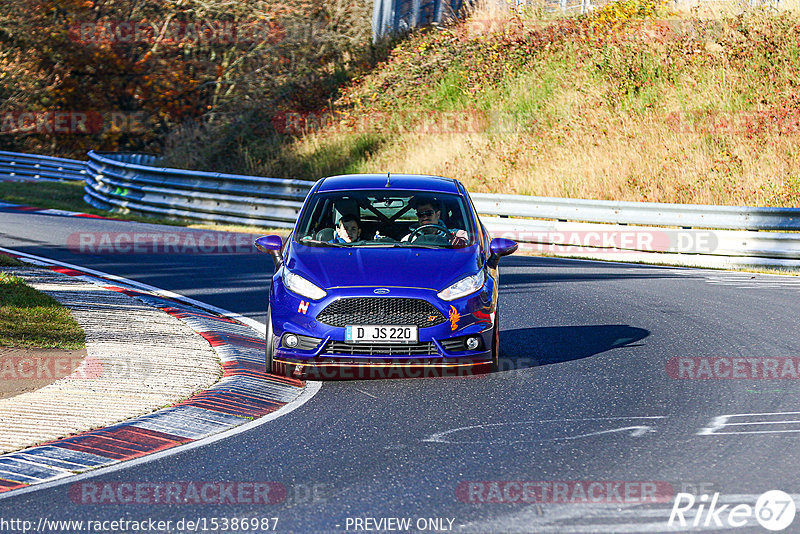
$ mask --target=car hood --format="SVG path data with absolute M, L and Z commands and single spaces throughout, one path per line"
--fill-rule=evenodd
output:
M 440 291 L 461 278 L 474 274 L 480 266 L 478 246 L 455 249 L 394 248 L 345 248 L 317 247 L 294 244 L 286 260 L 286 267 L 324 288 L 364 286 L 415 287 Z

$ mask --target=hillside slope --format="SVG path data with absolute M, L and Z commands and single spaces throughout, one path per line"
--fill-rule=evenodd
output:
M 387 61 L 343 89 L 340 97 L 321 113 L 281 112 L 272 121 L 283 142 L 266 141 L 269 136 L 248 140 L 235 158 L 246 154 L 245 171 L 270 176 L 316 178 L 333 173 L 386 171 L 440 174 L 459 178 L 475 191 L 585 198 L 694 203 L 798 206 L 800 202 L 800 26 L 797 16 L 759 11 L 711 20 L 671 13 L 654 0 L 623 0 L 581 17 L 546 19 L 530 14 L 509 14 L 497 19 L 478 14 L 458 25 L 425 29 L 396 44 Z

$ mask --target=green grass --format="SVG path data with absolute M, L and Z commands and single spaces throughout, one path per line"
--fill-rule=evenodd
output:
M 462 87 L 467 76 L 463 68 L 460 65 L 456 64 L 451 66 L 435 86 L 431 99 L 430 106 L 434 109 L 446 111 L 462 110 L 473 104 L 473 99 L 466 95 Z
M 9 256 L 3 255 L 5 254 L 0 254 L 0 267 L 17 267 L 25 265 L 24 263 L 16 259 Z
M 61 305 L 54 299 L 26 285 L 21 278 L 5 273 L 0 273 L 0 346 L 22 348 L 32 348 L 78 350 L 85 347 L 85 334 L 66 308 Z
M 360 172 L 370 153 L 375 151 L 386 142 L 381 136 L 369 132 L 353 137 L 349 137 L 339 144 L 325 146 L 315 151 L 313 157 L 308 160 L 307 166 L 305 166 L 303 176 L 326 176 L 341 173 L 355 173 Z
M 94 208 L 83 201 L 85 183 L 81 182 L 0 182 L 0 200 L 8 202 L 43 208 L 64 210 L 117 218 L 131 221 L 173 225 L 186 225 L 190 223 L 157 217 L 148 217 L 124 213 L 111 212 Z
M 90 207 L 83 200 L 83 182 L 0 182 L 0 199 L 9 202 L 45 208 L 79 211 L 101 215 L 108 213 Z

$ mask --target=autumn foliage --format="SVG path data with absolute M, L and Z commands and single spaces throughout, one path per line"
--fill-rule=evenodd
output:
M 334 74 L 344 72 L 370 42 L 370 4 L 328 0 L 253 1 L 197 0 L 4 0 L 0 6 L 0 149 L 47 153 L 82 157 L 88 149 L 111 150 L 156 150 L 170 133 L 188 126 L 230 122 L 255 109 L 312 108 L 332 90 Z

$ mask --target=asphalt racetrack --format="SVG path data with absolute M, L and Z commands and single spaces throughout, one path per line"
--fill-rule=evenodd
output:
M 735 504 L 754 506 L 759 495 L 771 489 L 800 494 L 800 384 L 796 358 L 800 357 L 800 278 L 519 256 L 501 261 L 501 372 L 480 377 L 327 382 L 309 402 L 285 416 L 228 439 L 163 458 L 66 484 L 0 500 L 0 519 L 103 521 L 169 521 L 167 532 L 224 531 L 222 520 L 247 519 L 250 526 L 227 531 L 328 532 L 407 531 L 444 532 L 656 532 L 730 528 L 727 515 Z M 76 235 L 103 232 L 186 232 L 181 228 L 0 210 L 0 246 L 111 273 L 172 291 L 264 322 L 271 258 L 262 254 L 83 253 L 74 246 Z M 113 494 L 125 482 L 127 489 L 154 485 L 214 483 L 215 494 L 201 503 L 159 499 L 115 503 Z M 276 484 L 285 492 L 279 502 L 265 503 L 234 488 L 255 482 Z M 685 511 L 686 526 L 667 524 L 678 493 L 695 494 L 698 503 Z M 717 506 L 730 505 L 711 519 L 699 510 L 701 496 L 718 494 Z M 753 517 L 745 517 L 739 532 L 766 532 Z M 221 484 L 238 484 L 220 498 Z M 786 532 L 800 530 L 800 517 Z

